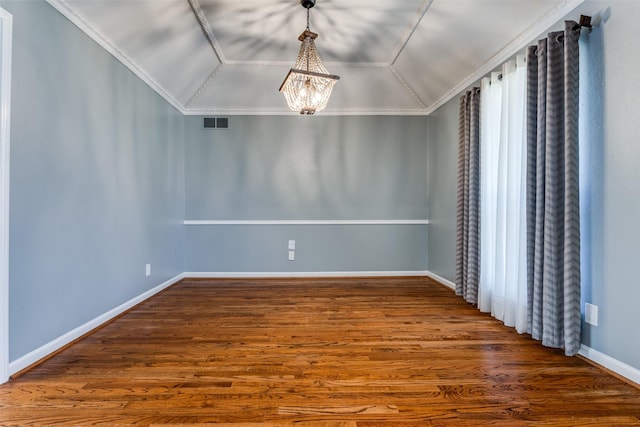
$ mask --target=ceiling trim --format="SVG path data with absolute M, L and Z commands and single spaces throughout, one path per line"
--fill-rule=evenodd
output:
M 223 64 L 218 64 L 215 69 L 211 72 L 205 81 L 200 85 L 198 89 L 187 102 L 185 105 L 185 109 L 187 108 L 197 99 L 213 80 L 218 73 L 219 73 L 223 66 Z M 183 113 L 184 115 L 184 110 Z
M 426 114 L 429 115 L 435 111 L 451 99 L 465 90 L 523 49 L 537 37 L 546 32 L 554 25 L 587 0 L 566 0 L 552 9 L 529 27 L 488 60 L 476 71 L 446 93 L 437 101 L 426 109 Z
M 201 94 L 222 67 L 222 63 L 212 72 L 185 105 L 176 100 L 169 92 L 142 69 L 127 55 L 110 42 L 104 35 L 79 15 L 68 5 L 66 0 L 45 0 L 54 8 L 69 20 L 94 41 L 108 52 L 183 115 L 298 115 L 298 113 L 290 111 L 286 107 L 270 109 L 242 108 L 222 108 L 194 109 L 189 107 Z M 409 109 L 389 109 L 356 108 L 352 109 L 325 110 L 318 115 L 335 116 L 360 116 L 364 115 L 411 116 L 423 116 L 427 114 L 425 108 Z M 359 68 L 384 68 L 391 66 L 385 63 L 369 63 L 365 64 L 347 63 L 332 63 L 325 65 Z M 424 104 L 407 84 L 393 69 L 393 73 L 419 103 L 423 107 Z M 269 62 L 265 61 L 259 63 L 260 65 L 289 66 L 289 63 Z M 236 61 L 224 62 L 228 65 L 235 65 Z M 254 66 L 257 62 L 248 62 Z M 188 0 L 190 4 L 196 0 Z M 238 65 L 246 65 L 238 61 Z M 430 2 L 434 0 L 426 0 Z
M 403 86 L 407 91 L 422 107 L 423 113 L 427 108 L 425 104 L 412 87 L 397 70 L 393 66 L 389 66 L 389 69 L 394 76 Z
M 213 50 L 218 60 L 222 64 L 227 63 L 222 52 L 222 50 L 214 35 L 212 30 L 202 10 L 200 5 L 199 0 L 187 0 L 202 30 Z
M 258 61 L 234 60 L 227 60 L 224 65 L 245 66 L 267 66 L 290 67 L 295 63 L 295 60 L 287 61 L 268 61 L 264 60 Z M 390 66 L 390 63 L 365 62 L 327 62 L 323 61 L 323 64 L 329 68 L 335 67 L 352 68 L 385 68 Z
M 417 11 L 413 22 L 409 29 L 407 30 L 398 47 L 395 51 L 389 64 L 390 66 L 394 65 L 401 54 L 405 48 L 407 44 L 417 29 L 421 22 L 434 0 L 424 0 L 422 5 Z
M 226 108 L 224 109 L 187 109 L 182 113 L 186 116 L 226 116 L 245 115 L 288 116 L 292 115 L 300 117 L 300 113 L 291 111 L 285 108 L 279 109 L 256 109 Z M 342 109 L 330 110 L 326 109 L 321 112 L 316 113 L 317 116 L 426 116 L 426 109 L 377 109 L 355 108 L 353 109 Z
M 135 64 L 136 63 L 109 41 L 106 37 L 80 16 L 74 12 L 72 8 L 67 4 L 66 0 L 46 0 L 47 2 L 103 48 L 113 56 L 176 109 L 180 112 L 184 114 L 184 106 L 179 102 L 166 90 L 156 81 L 143 70 Z
M 552 9 L 530 26 L 482 65 L 477 70 L 447 92 L 428 108 L 391 64 L 379 63 L 360 64 L 344 63 L 326 63 L 331 66 L 362 68 L 381 68 L 388 67 L 393 74 L 423 108 L 395 109 L 384 109 L 362 108 L 326 110 L 319 114 L 336 116 L 340 115 L 429 115 L 517 53 L 538 36 L 549 30 L 556 23 L 587 0 L 566 0 Z M 142 69 L 130 58 L 107 39 L 104 35 L 70 7 L 66 0 L 45 0 L 53 7 L 119 61 L 183 115 L 285 115 L 298 114 L 285 108 L 262 109 L 248 108 L 225 108 L 193 109 L 188 107 L 201 93 L 221 67 L 217 67 L 207 78 L 199 89 L 184 105 L 172 96 L 165 88 Z M 401 52 L 434 0 L 425 0 L 417 15 L 416 21 L 407 32 L 404 40 L 398 49 L 394 61 Z M 221 64 L 236 65 L 257 64 L 254 62 L 226 62 L 212 33 L 209 40 Z M 208 24 L 203 26 L 196 9 L 202 14 L 198 0 L 187 0 L 203 29 L 205 36 L 209 37 Z M 271 65 L 278 66 L 289 65 L 275 62 L 260 62 L 259 65 Z

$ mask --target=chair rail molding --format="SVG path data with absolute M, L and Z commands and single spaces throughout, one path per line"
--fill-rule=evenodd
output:
M 429 220 L 425 219 L 387 219 L 379 220 L 366 219 L 362 220 L 185 220 L 184 225 L 425 225 L 429 224 Z

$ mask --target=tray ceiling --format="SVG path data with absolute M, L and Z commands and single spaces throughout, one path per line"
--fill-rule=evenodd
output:
M 311 30 L 320 34 L 316 42 L 322 58 L 330 73 L 341 75 L 326 110 L 318 114 L 428 114 L 513 54 L 585 0 L 318 0 L 311 12 Z M 297 37 L 306 27 L 306 13 L 297 0 L 264 0 L 260 2 L 245 0 L 47 0 L 57 9 L 121 61 L 184 114 L 291 114 L 278 88 L 296 58 L 300 45 Z

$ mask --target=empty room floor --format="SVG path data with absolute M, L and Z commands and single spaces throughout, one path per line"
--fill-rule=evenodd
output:
M 544 347 L 526 335 L 521 335 L 463 301 L 446 287 L 426 277 L 398 278 L 268 279 L 184 279 L 0 388 L 0 425 L 139 425 L 172 426 L 190 424 L 233 426 L 280 426 L 319 427 L 523 425 L 560 426 L 597 426 L 640 425 L 640 390 L 577 357 L 565 357 L 562 351 Z

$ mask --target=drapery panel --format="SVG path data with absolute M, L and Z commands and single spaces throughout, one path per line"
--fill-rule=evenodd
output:
M 572 21 L 566 21 L 564 32 L 554 32 L 527 50 L 527 275 L 528 329 L 534 339 L 541 340 L 543 345 L 564 349 L 567 355 L 575 355 L 579 351 L 581 322 L 580 311 L 580 225 L 578 159 L 578 124 L 579 54 L 578 41 L 581 27 Z
M 456 293 L 472 304 L 477 304 L 480 269 L 480 146 L 479 112 L 480 106 L 480 88 L 474 88 L 460 97 L 459 138 L 457 190 L 456 253 L 456 270 L 455 275 Z
M 526 141 L 525 122 L 526 68 L 524 54 L 503 64 L 501 73 L 495 72 L 482 80 L 481 117 L 481 270 L 478 307 L 482 312 L 490 312 L 492 316 L 515 328 L 520 333 L 527 332 L 527 304 L 525 199 Z

